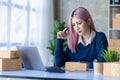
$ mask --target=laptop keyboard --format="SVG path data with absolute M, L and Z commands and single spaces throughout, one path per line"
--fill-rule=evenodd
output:
M 59 68 L 61 67 L 57 67 L 53 66 L 55 67 L 46 67 L 47 71 L 47 72 L 60 73 L 65 73 L 65 69 Z

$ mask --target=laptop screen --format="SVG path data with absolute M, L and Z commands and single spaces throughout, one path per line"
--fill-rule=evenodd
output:
M 37 47 L 29 46 L 18 46 L 16 47 L 19 51 L 20 49 L 20 56 L 23 62 L 23 64 L 24 68 L 29 69 L 35 70 L 46 71 L 46 69 L 43 64 L 38 50 Z

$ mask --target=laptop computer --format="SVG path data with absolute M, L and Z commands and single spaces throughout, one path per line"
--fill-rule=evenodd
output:
M 41 57 L 37 48 L 38 47 L 30 46 L 16 46 L 17 49 L 20 50 L 20 56 L 23 62 L 23 64 L 24 68 L 33 70 L 37 70 L 51 72 L 60 73 L 64 73 L 65 71 L 65 70 L 58 67 L 53 66 L 51 67 L 45 67 L 43 64 Z

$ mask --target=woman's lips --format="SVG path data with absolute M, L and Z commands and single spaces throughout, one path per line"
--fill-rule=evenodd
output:
M 80 31 L 76 31 L 79 33 L 83 32 L 79 30 Z

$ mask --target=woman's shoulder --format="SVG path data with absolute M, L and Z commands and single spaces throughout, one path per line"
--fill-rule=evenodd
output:
M 106 37 L 105 33 L 101 32 L 96 32 L 96 36 L 99 37 Z

